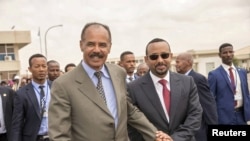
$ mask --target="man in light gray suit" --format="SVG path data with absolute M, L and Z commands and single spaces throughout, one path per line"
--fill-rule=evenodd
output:
M 89 23 L 83 28 L 81 36 L 80 47 L 83 54 L 83 59 L 79 65 L 74 69 L 60 77 L 56 79 L 53 83 L 51 91 L 51 100 L 49 108 L 49 136 L 52 141 L 128 141 L 127 123 L 128 124 L 137 129 L 143 136 L 145 140 L 152 141 L 156 139 L 160 141 L 173 141 L 168 135 L 162 133 L 158 134 L 156 129 L 147 119 L 129 100 L 126 89 L 126 72 L 120 66 L 105 63 L 107 57 L 110 52 L 111 46 L 111 34 L 108 26 L 98 23 Z
M 157 128 L 170 135 L 174 141 L 195 141 L 195 134 L 199 129 L 201 124 L 202 110 L 199 100 L 197 88 L 192 77 L 187 76 L 180 74 L 172 72 L 169 70 L 171 63 L 172 55 L 170 47 L 167 41 L 159 38 L 155 38 L 148 43 L 146 47 L 146 56 L 143 58 L 151 70 L 148 73 L 134 81 L 128 84 L 128 93 L 129 93 L 134 105 L 136 105 Z M 129 131 L 131 141 L 142 141 L 143 139 L 139 136 L 137 132 L 133 132 Z

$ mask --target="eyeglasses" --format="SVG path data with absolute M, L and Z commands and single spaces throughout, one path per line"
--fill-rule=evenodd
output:
M 148 57 L 152 60 L 157 60 L 160 55 L 162 59 L 167 59 L 169 57 L 169 53 L 163 53 L 159 55 L 157 54 L 148 55 L 150 56 Z

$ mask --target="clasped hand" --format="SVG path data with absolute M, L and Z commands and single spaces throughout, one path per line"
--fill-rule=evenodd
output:
M 173 141 L 173 139 L 167 134 L 161 131 L 156 131 L 156 137 L 155 141 Z

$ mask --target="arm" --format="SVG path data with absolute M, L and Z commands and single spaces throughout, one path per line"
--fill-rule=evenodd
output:
M 136 107 L 131 103 L 131 99 L 128 97 L 127 103 L 128 113 L 128 124 L 139 131 L 142 135 L 145 140 L 154 140 L 156 136 L 155 134 L 157 130 L 148 120 L 142 112 Z
M 14 96 L 14 106 L 12 118 L 11 131 L 11 141 L 22 141 L 21 133 L 22 133 L 23 126 L 22 126 L 24 123 L 24 114 L 23 101 L 21 93 L 16 93 Z
M 210 125 L 214 124 L 218 124 L 218 117 L 217 112 L 215 99 L 211 92 L 209 88 L 208 83 L 206 78 L 202 76 L 200 76 L 196 81 L 197 86 L 198 90 L 199 98 L 201 105 L 203 109 L 203 113 L 206 124 Z
M 199 98 L 196 85 L 191 77 L 190 77 L 189 81 L 183 81 L 184 89 L 188 95 L 187 106 L 187 110 L 185 115 L 183 115 L 185 119 L 180 125 L 175 130 L 172 134 L 171 137 L 172 137 L 174 141 L 187 141 L 193 138 L 194 138 L 194 136 L 199 129 L 201 125 L 202 109 L 201 104 L 200 106 Z M 173 120 L 173 124 L 175 124 Z M 184 111 L 179 111 L 182 112 Z M 178 124 L 177 122 L 176 124 Z M 181 103 L 181 100 L 180 101 Z
M 51 90 L 51 98 L 49 108 L 49 133 L 50 140 L 55 141 L 70 141 L 71 139 L 71 107 L 68 95 L 67 94 L 65 88 L 56 81 L 54 81 L 53 84 L 53 86 Z
M 212 93 L 216 100 L 216 76 L 213 74 L 215 73 L 209 72 L 208 77 L 208 81 L 209 87 Z

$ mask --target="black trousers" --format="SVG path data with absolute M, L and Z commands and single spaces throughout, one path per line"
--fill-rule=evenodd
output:
M 5 133 L 1 134 L 0 135 L 0 141 L 8 141 L 7 136 L 7 134 Z

